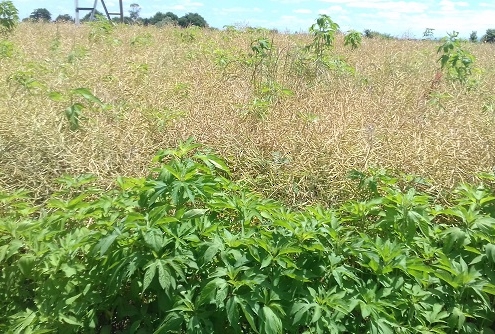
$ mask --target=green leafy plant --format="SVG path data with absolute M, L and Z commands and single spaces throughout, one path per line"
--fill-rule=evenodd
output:
M 270 70 L 271 53 L 273 46 L 272 42 L 266 38 L 257 38 L 251 42 L 250 48 L 253 53 L 247 58 L 246 63 L 253 68 L 251 78 L 251 80 L 255 89 L 258 89 L 260 84 L 265 80 L 269 80 Z
M 362 36 L 360 32 L 352 30 L 345 35 L 344 40 L 344 44 L 345 46 L 350 45 L 353 50 L 358 48 L 361 44 L 362 40 Z
M 106 108 L 105 104 L 102 103 L 100 99 L 93 95 L 89 89 L 85 88 L 77 88 L 69 91 L 67 95 L 63 95 L 62 93 L 58 92 L 50 92 L 49 95 L 50 99 L 56 102 L 62 102 L 71 104 L 65 109 L 65 114 L 66 118 L 69 123 L 69 127 L 72 131 L 80 129 L 80 121 L 84 120 L 85 118 L 81 112 L 88 106 L 80 102 L 75 102 L 75 100 L 81 99 L 85 101 L 98 106 L 101 108 Z
M 441 69 L 446 71 L 450 79 L 454 81 L 458 81 L 462 83 L 466 83 L 473 72 L 475 59 L 475 56 L 463 48 L 461 42 L 458 38 L 458 32 L 448 33 L 448 36 L 442 39 L 443 44 L 438 49 L 437 53 L 442 53 L 441 57 L 439 58 Z
M 90 41 L 95 42 L 106 40 L 110 37 L 115 28 L 114 24 L 109 20 L 108 20 L 102 15 L 96 15 L 95 20 L 88 23 L 90 27 L 89 38 Z
M 175 148 L 159 151 L 147 178 L 118 178 L 116 189 L 104 191 L 95 186 L 94 175 L 59 178 L 60 188 L 46 203 L 35 205 L 26 192 L 0 193 L 0 304 L 3 314 L 0 320 L 1 332 L 30 332 L 229 333 L 414 333 L 492 333 L 495 316 L 495 195 L 491 186 L 460 184 L 447 206 L 437 205 L 433 196 L 421 190 L 425 183 L 419 178 L 408 175 L 393 175 L 384 169 L 351 173 L 363 191 L 363 198 L 348 201 L 334 208 L 310 207 L 295 211 L 264 197 L 229 179 L 230 170 L 224 161 L 191 139 Z M 275 152 L 273 157 L 285 163 L 284 158 Z M 486 180 L 495 179 L 494 175 L 485 175 Z
M 12 1 L 6 1 L 4 0 L 0 2 L 0 33 L 9 33 L 13 31 L 18 22 L 19 18 L 17 9 L 14 5 Z
M 14 44 L 10 41 L 6 40 L 2 40 L 1 42 L 0 40 L 0 58 L 9 58 L 13 56 L 14 52 Z
M 335 36 L 339 29 L 339 25 L 335 22 L 326 14 L 321 14 L 314 24 L 309 28 L 309 32 L 313 39 L 312 43 L 306 46 L 306 48 L 315 52 L 317 59 L 322 59 L 325 51 L 333 47 Z

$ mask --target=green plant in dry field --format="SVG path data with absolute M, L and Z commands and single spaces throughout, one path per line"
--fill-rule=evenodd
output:
M 359 32 L 354 30 L 350 30 L 352 31 L 347 32 L 344 38 L 344 45 L 350 45 L 352 50 L 359 48 L 360 44 L 361 46 L 362 38 L 362 34 Z
M 65 110 L 65 115 L 68 122 L 70 130 L 74 131 L 80 129 L 81 125 L 80 124 L 81 121 L 87 119 L 87 118 L 83 116 L 82 112 L 87 106 L 80 102 L 74 102 L 81 98 L 87 102 L 94 104 L 102 108 L 106 107 L 101 101 L 101 100 L 94 96 L 88 88 L 77 88 L 71 90 L 65 95 L 59 92 L 54 91 L 49 93 L 49 98 L 56 102 L 71 103 Z
M 109 39 L 116 26 L 112 22 L 108 20 L 102 15 L 97 15 L 95 20 L 88 23 L 90 27 L 89 40 L 95 42 Z
M 454 81 L 458 81 L 465 84 L 473 73 L 475 58 L 475 56 L 463 47 L 458 37 L 459 32 L 453 31 L 452 33 L 448 33 L 448 36 L 442 39 L 443 44 L 438 49 L 437 53 L 442 53 L 442 56 L 439 58 L 441 69 L 446 71 L 450 79 Z
M 309 28 L 309 32 L 313 39 L 311 44 L 307 45 L 307 49 L 315 52 L 317 59 L 322 59 L 325 51 L 333 47 L 334 46 L 335 36 L 339 29 L 339 25 L 335 22 L 326 14 L 321 14 L 314 24 Z

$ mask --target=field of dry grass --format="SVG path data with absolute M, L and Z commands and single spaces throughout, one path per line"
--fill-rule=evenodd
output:
M 345 61 L 348 66 L 316 71 L 306 68 L 301 60 L 301 47 L 310 42 L 309 36 L 301 35 L 272 34 L 268 32 L 235 32 L 129 26 L 122 26 L 105 35 L 88 26 L 24 23 L 8 39 L 13 47 L 11 56 L 0 54 L 0 187 L 9 190 L 24 187 L 42 197 L 56 189 L 55 178 L 63 174 L 95 173 L 108 187 L 117 175 L 137 176 L 146 174 L 152 157 L 158 149 L 170 147 L 191 136 L 227 158 L 236 178 L 244 180 L 260 191 L 294 205 L 315 202 L 331 202 L 346 194 L 350 182 L 345 176 L 350 170 L 383 167 L 421 175 L 447 190 L 460 180 L 473 180 L 477 171 L 492 171 L 495 166 L 495 69 L 493 65 L 494 45 L 465 44 L 466 48 L 476 56 L 476 65 L 483 71 L 473 76 L 477 81 L 471 89 L 443 80 L 432 86 L 438 66 L 438 42 L 364 39 L 361 48 L 354 50 L 344 46 L 343 39 L 338 37 L 332 55 Z M 265 64 L 257 69 L 249 65 L 251 41 L 266 36 L 274 46 Z M 63 110 L 78 101 L 86 106 L 79 131 L 71 131 Z M 95 106 L 69 91 L 85 86 L 106 105 L 105 109 Z M 262 105 L 255 87 L 265 80 L 271 82 L 269 106 Z M 50 99 L 54 92 L 60 93 L 61 99 Z

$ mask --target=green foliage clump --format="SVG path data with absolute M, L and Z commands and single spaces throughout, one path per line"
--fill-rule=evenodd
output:
M 361 45 L 362 41 L 362 35 L 361 33 L 357 31 L 351 30 L 345 35 L 344 40 L 344 44 L 345 46 L 350 45 L 352 50 L 356 49 Z
M 51 20 L 51 13 L 45 8 L 38 8 L 31 13 L 29 17 L 32 20 L 42 22 L 50 22 Z
M 487 29 L 485 34 L 482 38 L 481 40 L 482 42 L 491 43 L 495 43 L 495 29 Z
M 370 29 L 365 29 L 364 32 L 364 36 L 371 39 L 374 38 L 387 39 L 385 40 L 395 39 L 395 37 L 389 34 L 385 33 L 381 33 L 377 31 L 374 31 Z
M 20 332 L 237 333 L 492 333 L 495 316 L 495 193 L 488 185 L 473 186 L 465 184 L 460 185 L 450 206 L 442 207 L 424 190 L 424 182 L 409 176 L 398 177 L 379 171 L 369 173 L 355 172 L 351 175 L 359 181 L 362 197 L 333 209 L 310 207 L 301 211 L 293 211 L 259 195 L 228 179 L 229 169 L 221 159 L 188 140 L 176 149 L 158 152 L 154 161 L 159 164 L 146 179 L 118 178 L 116 190 L 104 191 L 93 186 L 94 177 L 87 175 L 59 180 L 63 187 L 43 205 L 34 205 L 25 192 L 0 193 L 0 305 L 3 315 L 0 319 L 0 332 Z M 493 183 L 495 177 L 488 175 L 489 182 Z
M 177 21 L 178 25 L 184 28 L 191 26 L 195 26 L 205 28 L 203 27 L 208 27 L 208 25 L 206 21 L 202 16 L 197 13 L 188 13 L 178 19 Z
M 472 31 L 469 37 L 469 41 L 473 43 L 474 43 L 478 42 L 478 38 L 477 31 Z
M 463 47 L 461 42 L 458 38 L 458 32 L 454 31 L 442 39 L 443 44 L 438 49 L 437 53 L 443 53 L 439 59 L 442 70 L 446 70 L 450 79 L 464 83 L 466 83 L 473 72 L 475 59 L 475 56 Z
M 0 2 L 0 33 L 8 33 L 13 31 L 19 19 L 18 12 L 17 8 L 14 5 L 12 1 L 4 1 L 6 0 Z
M 309 28 L 310 35 L 312 35 L 313 39 L 312 43 L 307 46 L 307 49 L 314 51 L 319 59 L 323 58 L 323 53 L 328 49 L 332 48 L 335 40 L 335 36 L 339 29 L 339 25 L 335 22 L 326 14 L 321 14 L 314 24 Z

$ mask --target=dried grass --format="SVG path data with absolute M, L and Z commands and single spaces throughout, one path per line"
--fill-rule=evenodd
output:
M 465 45 L 477 58 L 477 65 L 484 70 L 475 89 L 469 91 L 444 80 L 430 92 L 438 66 L 437 44 L 429 41 L 365 40 L 361 48 L 354 51 L 344 48 L 342 38 L 338 38 L 334 52 L 357 70 L 355 75 L 328 71 L 320 74 L 316 80 L 295 73 L 294 63 L 297 47 L 309 42 L 308 35 L 270 35 L 278 51 L 275 80 L 282 86 L 292 90 L 294 95 L 277 99 L 262 119 L 253 113 L 245 113 L 253 99 L 252 69 L 237 60 L 222 68 L 215 62 L 222 53 L 235 60 L 248 53 L 251 40 L 257 34 L 210 31 L 194 31 L 194 42 L 185 41 L 183 30 L 171 27 L 162 28 L 130 26 L 117 27 L 110 37 L 99 41 L 89 41 L 88 36 L 91 28 L 86 26 L 22 23 L 10 39 L 15 45 L 15 57 L 0 57 L 0 187 L 7 189 L 26 187 L 42 198 L 56 189 L 55 178 L 63 174 L 95 173 L 103 185 L 110 186 L 116 175 L 137 176 L 145 175 L 152 156 L 158 149 L 172 146 L 191 136 L 228 159 L 236 177 L 244 180 L 261 191 L 294 205 L 317 202 L 331 202 L 348 195 L 349 181 L 345 175 L 352 169 L 383 167 L 425 176 L 446 190 L 461 180 L 473 181 L 477 171 L 492 171 L 495 165 L 494 112 L 484 110 L 491 102 L 495 108 L 495 71 L 492 64 L 494 47 L 490 45 Z M 89 109 L 82 111 L 87 118 L 79 131 L 70 131 L 63 110 L 70 104 L 51 101 L 48 97 L 49 91 L 63 92 L 85 86 L 111 107 L 107 110 Z M 9 78 L 20 72 L 28 72 L 44 87 L 28 90 Z M 67 59 L 71 53 L 77 56 L 71 64 Z

